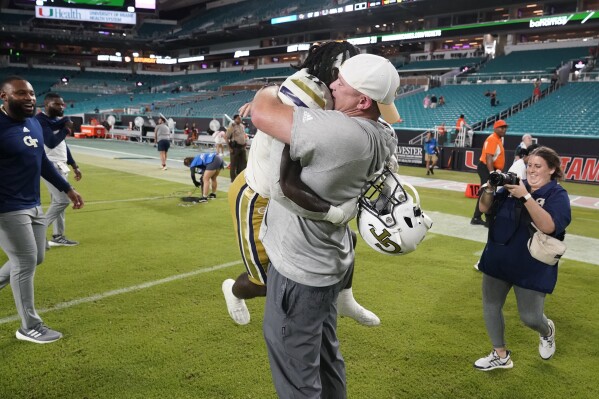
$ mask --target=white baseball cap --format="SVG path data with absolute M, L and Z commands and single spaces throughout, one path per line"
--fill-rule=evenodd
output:
M 340 68 L 339 73 L 350 86 L 361 93 L 366 95 L 376 102 L 382 117 L 385 121 L 392 124 L 398 122 L 400 118 L 399 114 L 394 102 L 400 83 L 399 76 L 396 69 L 389 60 L 379 56 L 370 54 L 359 54 L 345 61 Z

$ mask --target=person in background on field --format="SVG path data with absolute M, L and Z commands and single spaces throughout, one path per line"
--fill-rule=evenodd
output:
M 83 208 L 84 202 L 82 198 L 57 171 L 44 152 L 44 141 L 42 129 L 37 119 L 33 118 L 35 111 L 36 99 L 34 90 L 29 82 L 17 76 L 12 76 L 4 79 L 0 84 L 0 97 L 3 103 L 0 108 L 0 246 L 9 259 L 0 269 L 0 290 L 10 284 L 21 324 L 16 333 L 16 339 L 42 344 L 54 342 L 62 337 L 61 333 L 46 326 L 35 310 L 34 299 L 34 278 L 36 267 L 44 261 L 46 241 L 46 224 L 40 201 L 40 177 L 42 176 L 54 186 L 67 194 L 75 209 Z
M 541 232 L 563 241 L 567 227 L 571 221 L 570 203 L 567 192 L 557 181 L 563 177 L 560 158 L 555 151 L 547 147 L 539 147 L 530 153 L 525 180 L 520 180 L 518 184 L 506 184 L 502 187 L 494 187 L 489 184 L 481 188 L 480 212 L 486 213 L 492 221 L 487 243 L 480 260 L 479 269 L 483 274 L 482 289 L 483 312 L 486 327 L 493 349 L 490 354 L 477 360 L 474 364 L 475 369 L 486 371 L 501 368 L 513 368 L 513 362 L 505 340 L 505 324 L 502 310 L 509 292 L 513 288 L 521 321 L 539 334 L 538 350 L 541 358 L 548 361 L 556 351 L 556 332 L 555 323 L 544 315 L 545 296 L 552 293 L 557 282 L 558 264 L 551 265 L 534 258 L 529 251 L 528 242 L 531 237 L 531 221 Z
M 167 122 L 165 118 L 161 116 L 155 129 L 154 136 L 155 142 L 160 155 L 160 159 L 162 167 L 162 170 L 167 170 L 167 154 L 170 147 L 171 133 L 170 129 L 167 125 Z
M 41 125 L 44 137 L 44 148 L 47 156 L 59 173 L 68 181 L 69 165 L 73 170 L 76 181 L 80 181 L 82 177 L 81 171 L 73 158 L 65 140 L 66 135 L 72 133 L 73 123 L 68 117 L 64 117 L 64 110 L 66 106 L 61 96 L 56 93 L 50 92 L 44 97 L 44 112 L 38 113 L 35 117 Z M 51 202 L 46 212 L 46 222 L 47 226 L 53 225 L 52 239 L 48 242 L 48 246 L 74 246 L 80 244 L 76 241 L 70 240 L 65 236 L 65 211 L 70 203 L 70 199 L 67 194 L 43 178 L 50 194 Z
M 191 178 L 196 187 L 202 187 L 202 195 L 198 202 L 202 203 L 216 198 L 217 184 L 217 178 L 224 165 L 223 159 L 216 153 L 202 153 L 194 157 L 186 157 L 184 160 L 184 165 L 190 168 Z M 198 182 L 196 179 L 196 174 L 200 174 L 202 178 L 202 182 Z
M 192 123 L 191 132 L 191 137 L 192 141 L 197 141 L 199 136 L 199 131 L 197 127 L 195 122 Z
M 522 158 L 521 158 L 514 162 L 508 171 L 514 173 L 521 179 L 526 179 L 526 173 L 529 155 L 535 149 L 539 147 L 537 144 L 531 144 L 530 146 L 520 152 Z
M 238 174 L 242 172 L 247 167 L 247 153 L 246 151 L 247 137 L 245 133 L 245 127 L 242 123 L 242 118 L 238 115 L 234 115 L 233 121 L 230 123 L 226 133 L 226 138 L 228 141 L 230 152 L 230 178 L 232 183 Z
M 424 150 L 425 154 L 425 164 L 427 171 L 427 175 L 434 174 L 434 168 L 437 162 L 438 158 L 437 154 L 439 153 L 438 144 L 437 146 L 437 141 L 433 136 L 430 131 L 426 133 L 423 145 Z
M 514 162 L 518 160 L 522 157 L 522 151 L 527 149 L 533 142 L 533 137 L 529 134 L 525 134 L 522 136 L 522 140 L 521 142 L 515 150 Z
M 215 142 L 216 151 L 219 155 L 224 156 L 225 148 L 227 144 L 226 134 L 226 130 L 223 126 L 220 129 L 213 133 L 213 137 Z
M 507 131 L 508 125 L 504 120 L 499 120 L 494 123 L 494 131 L 485 141 L 482 149 L 482 153 L 477 168 L 477 172 L 480 178 L 481 186 L 487 182 L 490 174 L 495 171 L 502 171 L 505 165 L 505 151 L 503 145 L 503 139 Z M 479 205 L 480 197 L 478 198 L 473 217 L 470 223 L 474 225 L 484 225 L 488 227 L 488 221 L 483 221 Z

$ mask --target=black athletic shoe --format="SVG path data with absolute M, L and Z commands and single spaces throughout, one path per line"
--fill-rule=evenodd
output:
M 473 217 L 470 222 L 471 225 L 485 225 L 485 221 L 481 220 L 483 219 L 479 217 Z
M 79 244 L 79 242 L 67 239 L 66 237 L 62 235 L 57 235 L 59 236 L 53 236 L 52 240 L 49 241 L 48 244 L 50 247 L 57 246 L 75 246 Z

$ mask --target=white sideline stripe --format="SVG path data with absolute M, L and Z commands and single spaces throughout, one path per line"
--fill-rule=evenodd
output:
M 109 297 L 133 292 L 174 281 L 183 279 L 205 273 L 207 273 L 237 265 L 242 264 L 242 261 L 236 261 L 200 269 L 190 272 L 171 276 L 166 278 L 124 288 L 110 291 L 88 297 L 82 298 L 60 303 L 52 307 L 38 310 L 37 313 L 40 314 L 68 308 L 82 304 L 101 300 Z M 14 315 L 0 319 L 0 325 L 15 321 L 20 320 L 20 315 Z
M 104 152 L 108 154 L 116 154 L 125 155 L 133 158 L 129 159 L 135 161 L 146 160 L 159 160 L 160 158 L 155 156 L 149 155 L 141 155 L 138 153 L 120 151 L 105 149 L 96 148 L 79 145 L 73 144 L 74 145 L 69 144 L 69 148 L 76 148 L 82 152 L 86 152 L 91 155 L 99 155 L 96 151 Z M 168 159 L 169 162 L 183 163 L 183 160 L 173 159 Z
M 427 211 L 426 214 L 433 219 L 433 225 L 429 233 L 437 234 L 479 242 L 483 244 L 487 242 L 488 229 L 483 226 L 473 225 L 470 224 L 470 218 L 431 211 Z M 562 259 L 570 259 L 595 265 L 599 265 L 599 250 L 599 239 L 591 238 L 567 233 L 565 239 L 567 250 Z M 443 220 L 440 224 L 435 222 Z
M 116 200 L 94 201 L 89 202 L 85 202 L 85 206 L 91 205 L 116 203 L 125 202 L 147 201 L 151 200 L 166 199 L 174 198 L 178 197 L 173 195 L 171 196 L 165 196 L 147 197 L 135 198 Z
M 84 152 L 88 151 L 86 152 L 96 153 L 97 151 L 114 154 L 118 154 L 130 156 L 134 157 L 138 157 L 142 156 L 146 157 L 145 155 L 141 155 L 137 153 L 126 152 L 106 149 L 95 148 L 79 145 L 73 144 L 69 144 L 69 148 L 76 148 Z M 152 159 L 159 159 L 159 157 L 151 156 L 147 156 L 147 158 Z

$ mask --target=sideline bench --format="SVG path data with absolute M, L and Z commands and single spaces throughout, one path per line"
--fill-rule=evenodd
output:
M 215 147 L 215 141 L 213 137 L 209 135 L 200 135 L 197 140 L 193 142 L 193 145 L 201 148 L 210 149 Z
M 138 141 L 141 137 L 141 132 L 137 130 L 121 129 L 112 127 L 105 135 L 105 139 L 111 138 L 119 140 L 130 140 L 135 137 Z

